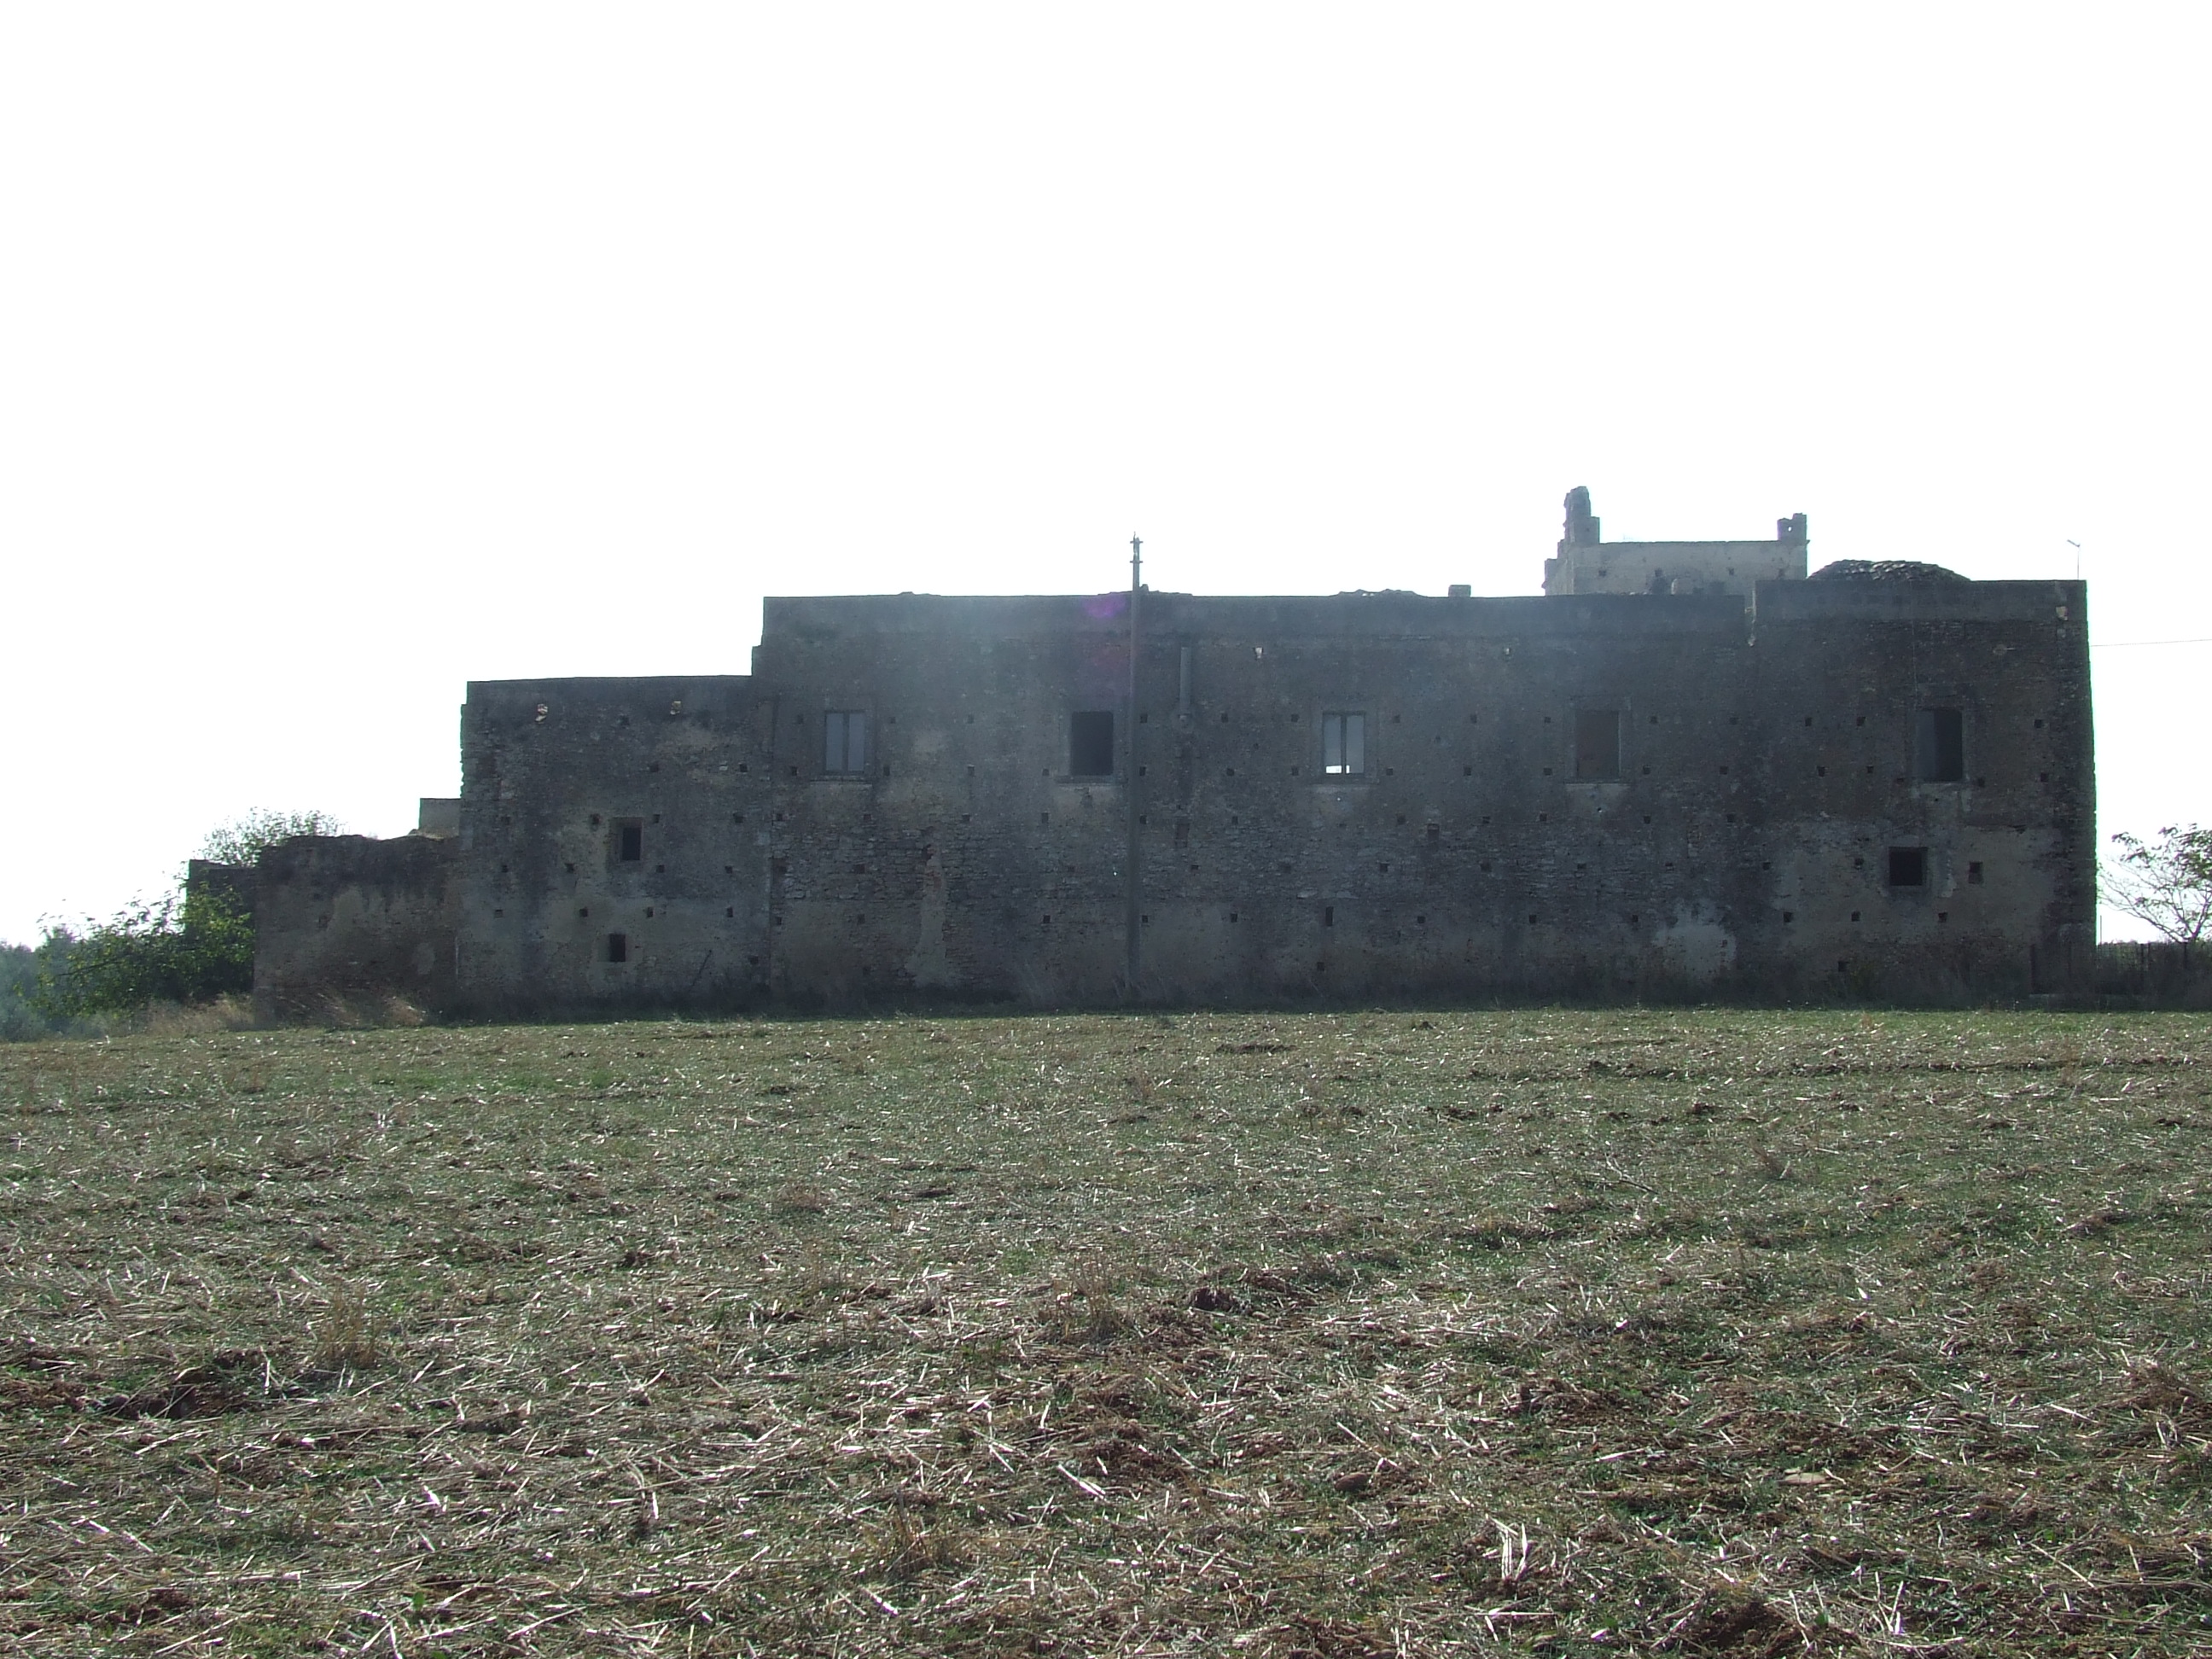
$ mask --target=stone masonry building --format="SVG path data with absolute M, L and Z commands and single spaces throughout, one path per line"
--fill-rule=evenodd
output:
M 1251 1002 L 1545 995 L 2015 996 L 2074 988 L 2094 941 L 2094 775 L 2085 591 L 2078 581 L 1970 581 L 1930 566 L 1842 564 L 1810 574 L 1802 514 L 1764 542 L 1606 543 L 1579 489 L 1540 598 L 1348 592 L 1330 597 L 1215 598 L 1141 591 L 1133 664 L 1131 596 L 770 598 L 750 674 L 472 683 L 462 715 L 463 793 L 400 842 L 307 838 L 272 850 L 258 872 L 259 993 L 276 1012 L 338 991 L 391 989 L 455 1012 L 528 1013 L 664 1006 L 838 1006 L 906 996 L 1049 1004 Z

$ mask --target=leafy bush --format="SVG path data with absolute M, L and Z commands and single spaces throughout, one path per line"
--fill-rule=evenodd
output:
M 0 944 L 0 1042 L 12 1042 L 52 1036 L 96 1036 L 108 1034 L 115 1022 L 106 1014 L 76 1017 L 51 1012 L 38 996 L 41 979 L 60 977 L 75 939 L 65 929 L 51 929 L 38 947 Z
M 52 931 L 36 954 L 41 959 L 34 984 L 24 1001 L 50 1022 L 79 1020 L 100 1013 L 133 1011 L 156 1001 L 190 1003 L 252 989 L 255 933 L 249 915 L 228 896 L 211 894 L 179 900 L 174 896 L 138 904 L 78 935 L 62 927 Z
M 0 1041 L 14 1042 L 53 1033 L 55 1023 L 31 1001 L 40 979 L 40 952 L 25 945 L 0 945 Z
M 138 902 L 105 923 L 87 922 L 80 931 L 52 923 L 38 947 L 0 945 L 0 1041 L 19 1041 L 39 1036 L 99 1035 L 112 1029 L 117 1016 L 135 1015 L 155 1002 L 198 1003 L 252 989 L 255 935 L 251 916 L 234 896 L 214 890 Z M 316 810 L 290 811 L 256 809 L 208 833 L 198 855 L 217 863 L 252 866 L 265 848 L 296 836 L 344 833 L 335 816 Z

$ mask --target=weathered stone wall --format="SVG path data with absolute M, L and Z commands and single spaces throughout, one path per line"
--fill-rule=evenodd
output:
M 354 997 L 397 995 L 428 1010 L 453 1005 L 458 885 L 458 842 L 411 836 L 391 840 L 344 836 L 296 837 L 264 850 L 258 865 L 254 997 L 262 1018 L 315 1018 L 334 1005 Z
M 831 1000 L 910 991 L 1045 1002 L 1110 1000 L 1122 993 L 1127 790 L 1141 817 L 1143 995 L 1176 1000 L 1729 991 L 1952 996 L 2066 990 L 2087 969 L 2094 848 L 2086 622 L 2079 583 L 1849 584 L 1787 580 L 1736 594 L 1433 599 L 1403 593 L 1253 600 L 1147 593 L 1134 726 L 1129 720 L 1125 598 L 770 599 L 752 677 L 472 684 L 465 718 L 459 1000 L 477 1008 Z M 1917 777 L 1914 725 L 1929 707 L 1959 710 L 1966 762 L 1955 782 Z M 1331 713 L 1363 716 L 1364 770 L 1324 776 L 1322 724 Z M 1114 715 L 1110 773 L 1079 775 L 1071 717 Z M 865 764 L 825 744 L 824 719 L 861 715 L 868 733 Z M 1891 884 L 1890 848 L 1923 849 L 1922 885 Z M 1590 732 L 1611 732 L 1611 775 L 1591 776 Z
M 1097 1003 L 1127 995 L 1129 817 L 1136 817 L 1140 997 L 1179 1001 L 1580 994 L 1974 996 L 2081 991 L 2090 975 L 2095 829 L 2085 599 L 2080 583 L 1972 583 L 1914 566 L 1835 567 L 1868 580 L 1808 581 L 1805 518 L 1779 520 L 1774 542 L 1609 543 L 1578 489 L 1541 599 L 1360 592 L 1314 599 L 1146 595 L 1133 702 L 1127 597 L 771 599 L 750 676 L 474 684 L 463 714 L 463 795 L 422 805 L 425 840 L 290 843 L 262 866 L 263 976 L 270 999 L 385 988 L 461 1011 L 538 1012 L 766 1000 L 837 1004 L 897 994 Z M 1357 722 L 1355 763 L 1329 747 Z
M 765 714 L 745 677 L 471 684 L 464 714 L 458 1000 L 471 1011 L 538 1012 L 666 1004 L 738 1005 L 762 995 L 768 983 L 770 789 L 763 763 Z M 621 959 L 609 947 L 620 935 Z
M 1761 946 L 1750 958 L 1763 983 L 1820 985 L 1826 973 L 1893 994 L 2007 994 L 2074 990 L 2085 985 L 2094 940 L 2095 842 L 2094 761 L 2085 592 L 2080 582 L 1793 583 L 1760 585 L 1756 623 L 1759 657 L 1770 667 L 1754 700 L 1766 734 L 1751 775 L 1763 858 L 1773 865 L 1762 916 L 1746 918 Z M 1927 782 L 1917 777 L 1912 732 L 1916 710 L 1936 706 L 1960 710 L 1965 751 L 1959 782 Z M 1925 882 L 1918 887 L 1890 886 L 1884 866 L 1890 847 L 1926 848 Z
M 1808 556 L 1805 541 L 1761 541 L 1607 543 L 1592 546 L 1563 547 L 1559 558 L 1547 562 L 1547 595 L 1729 592 L 1746 601 L 1758 582 L 1805 579 Z

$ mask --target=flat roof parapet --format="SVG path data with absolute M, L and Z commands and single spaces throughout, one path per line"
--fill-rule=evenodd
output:
M 1761 623 L 1830 619 L 1865 619 L 2056 623 L 2081 627 L 2086 621 L 2086 583 L 2074 580 L 1990 581 L 1961 580 L 1934 582 L 1831 580 L 1761 581 L 1756 588 L 1756 612 Z

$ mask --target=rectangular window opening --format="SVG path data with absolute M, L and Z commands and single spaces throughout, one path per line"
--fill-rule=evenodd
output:
M 1954 708 L 1929 708 L 1917 710 L 1914 743 L 1915 770 L 1918 781 L 1925 782 L 1960 782 L 1965 778 L 1962 711 Z
M 1926 884 L 1927 864 L 1927 848 L 1923 847 L 1893 847 L 1888 849 L 1888 884 L 1893 887 L 1921 887 Z
M 1069 773 L 1074 776 L 1103 777 L 1114 775 L 1115 768 L 1114 715 L 1111 711 L 1079 711 L 1070 715 Z
M 642 821 L 636 818 L 617 819 L 615 823 L 616 856 L 618 862 L 641 862 L 642 858 Z
M 1620 715 L 1616 709 L 1579 709 L 1575 714 L 1575 775 L 1581 779 L 1614 779 L 1620 776 Z
M 1325 775 L 1360 775 L 1364 774 L 1364 714 L 1354 712 L 1334 712 L 1322 714 L 1322 770 Z
M 1984 867 L 1981 862 L 1972 861 L 1968 864 L 1967 878 L 1970 884 L 1981 884 L 1984 880 Z
M 609 933 L 606 940 L 606 960 L 611 963 L 620 963 L 628 961 L 628 942 L 626 934 L 622 933 Z
M 866 712 L 855 710 L 830 710 L 824 714 L 823 771 L 834 775 L 858 775 L 866 773 L 869 763 L 869 717 Z

